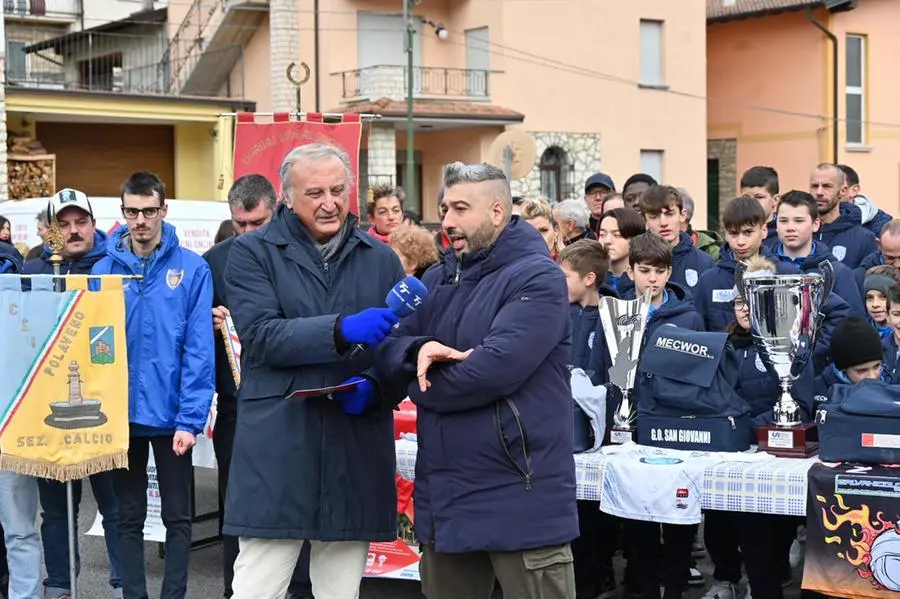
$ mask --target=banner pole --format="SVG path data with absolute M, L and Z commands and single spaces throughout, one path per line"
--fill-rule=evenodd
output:
M 53 272 L 53 292 L 64 292 L 64 278 L 61 274 L 61 264 L 63 260 L 61 253 L 65 244 L 65 236 L 59 224 L 56 213 L 52 210 L 53 206 L 50 202 L 47 209 L 49 224 L 46 243 L 51 252 L 50 260 Z M 77 599 L 78 595 L 77 588 L 76 546 L 73 487 L 72 480 L 67 480 L 66 485 L 67 528 L 69 560 L 70 592 L 71 599 Z

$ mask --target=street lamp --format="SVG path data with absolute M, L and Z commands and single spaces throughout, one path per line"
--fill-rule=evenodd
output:
M 406 179 L 403 184 L 410 204 L 416 206 L 417 195 L 414 150 L 414 46 L 413 42 L 416 31 L 413 6 L 420 4 L 423 0 L 404 0 L 404 20 L 406 24 L 405 51 L 407 55 L 406 84 L 407 101 L 406 118 Z M 431 26 L 440 40 L 445 41 L 449 36 L 449 32 L 443 25 L 423 18 L 422 23 Z

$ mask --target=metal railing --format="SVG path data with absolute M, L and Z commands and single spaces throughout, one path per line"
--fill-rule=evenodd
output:
M 16 34 L 20 39 L 45 40 L 20 48 L 21 44 L 9 50 L 22 53 L 7 55 L 5 70 L 7 85 L 12 87 L 96 91 L 137 94 L 174 95 L 171 90 L 172 73 L 186 68 L 185 62 L 195 62 L 197 57 L 187 57 L 176 63 L 165 59 L 168 43 L 164 26 L 145 26 L 141 29 L 146 33 L 86 33 L 52 38 L 48 28 L 30 30 L 17 27 Z M 215 97 L 225 94 L 229 97 L 243 97 L 242 69 L 238 68 L 233 71 L 231 80 L 224 90 L 208 90 L 204 95 Z M 242 59 L 242 54 L 234 56 L 235 48 L 227 47 L 222 50 L 232 62 Z
M 186 66 L 196 64 L 196 60 L 190 61 L 191 57 L 198 56 L 204 51 L 203 44 L 205 35 L 210 24 L 217 15 L 221 15 L 226 9 L 227 0 L 193 0 L 184 18 L 175 33 L 170 40 L 163 60 L 177 66 L 171 72 L 169 91 L 177 93 L 190 70 L 185 71 Z
M 82 12 L 79 0 L 3 0 L 3 12 L 4 16 L 23 18 L 40 18 L 64 20 L 74 20 L 81 16 Z
M 415 97 L 475 100 L 485 100 L 489 98 L 489 81 L 490 71 L 465 69 L 426 67 L 413 67 L 413 93 Z M 337 73 L 342 79 L 342 97 L 346 100 L 357 100 L 361 99 L 376 100 L 384 97 L 394 100 L 401 100 L 407 96 L 406 66 L 374 66 Z

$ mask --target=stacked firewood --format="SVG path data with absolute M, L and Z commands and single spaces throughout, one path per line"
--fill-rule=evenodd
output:
M 8 140 L 8 153 L 12 155 L 31 156 L 39 156 L 49 154 L 40 141 L 26 135 L 11 134 Z

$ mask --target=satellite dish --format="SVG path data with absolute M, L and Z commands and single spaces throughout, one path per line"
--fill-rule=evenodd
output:
M 523 178 L 532 171 L 536 157 L 536 148 L 534 140 L 527 132 L 520 130 L 508 130 L 498 136 L 492 144 L 488 153 L 488 162 L 504 170 L 508 179 L 513 180 Z

